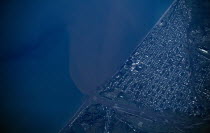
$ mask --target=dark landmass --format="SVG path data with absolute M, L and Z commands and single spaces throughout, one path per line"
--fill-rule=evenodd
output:
M 175 0 L 169 8 L 131 55 L 120 69 L 114 76 L 95 91 L 90 93 L 90 97 L 84 105 L 80 109 L 73 119 L 61 131 L 61 133 L 131 133 L 131 132 L 146 133 L 206 133 L 210 131 L 210 46 L 210 18 L 209 13 L 210 5 L 210 1 L 182 0 Z

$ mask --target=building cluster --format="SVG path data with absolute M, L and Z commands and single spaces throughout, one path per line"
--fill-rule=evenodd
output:
M 113 76 L 111 80 L 106 83 L 101 89 L 100 94 L 105 97 L 114 100 L 128 101 L 137 105 L 140 107 L 143 106 L 149 107 L 161 111 L 169 109 L 170 110 L 188 113 L 190 115 L 202 115 L 207 109 L 210 97 L 210 90 L 209 86 L 205 88 L 203 82 L 207 82 L 210 76 L 208 71 L 210 71 L 208 64 L 203 68 L 202 63 L 208 62 L 209 58 L 199 57 L 203 55 L 196 51 L 199 48 L 189 43 L 190 39 L 188 35 L 189 29 L 189 24 L 191 20 L 190 8 L 187 7 L 184 0 L 180 0 L 172 5 L 169 11 L 160 20 L 149 33 L 128 59 L 118 73 Z M 206 100 L 206 104 L 202 103 Z M 192 51 L 192 49 L 196 50 Z

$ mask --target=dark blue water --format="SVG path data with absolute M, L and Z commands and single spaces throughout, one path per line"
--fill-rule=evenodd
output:
M 3 96 L 5 99 L 5 104 L 7 124 L 8 128 L 13 132 L 35 133 L 39 132 L 41 133 L 52 132 L 57 132 L 69 119 L 80 105 L 83 97 L 72 81 L 69 74 L 68 45 L 68 37 L 66 31 L 57 31 L 57 33 L 53 35 L 46 37 L 48 38 L 39 44 L 43 45 L 22 56 L 17 58 L 13 57 L 4 62 L 1 63 L 1 78 L 3 81 L 3 85 L 1 82 L 1 89 L 3 89 Z
M 1 26 L 4 27 L 0 48 L 0 78 L 1 100 L 4 104 L 1 110 L 3 125 L 7 132 L 14 133 L 56 133 L 61 129 L 72 116 L 83 101 L 84 97 L 79 91 L 72 79 L 80 86 L 90 88 L 90 85 L 84 83 L 84 81 L 94 83 L 91 79 L 107 79 L 123 62 L 155 23 L 164 11 L 169 5 L 171 1 L 163 0 L 146 0 L 139 2 L 139 0 L 127 2 L 121 10 L 110 18 L 120 18 L 113 21 L 113 27 L 106 23 L 112 23 L 106 9 L 110 9 L 113 1 L 101 2 L 96 0 L 88 1 L 71 1 L 62 0 L 58 1 L 54 0 L 43 0 L 41 1 L 31 2 L 27 1 L 15 2 L 10 1 L 4 4 Z M 127 12 L 131 13 L 132 23 L 135 23 L 130 25 L 125 21 L 119 22 L 122 20 L 119 15 L 127 14 Z M 113 31 L 116 33 L 105 38 L 105 29 L 109 34 Z M 91 42 L 83 41 L 89 33 L 88 38 L 93 38 Z M 112 61 L 107 60 L 111 55 L 115 55 Z M 97 58 L 100 51 L 103 51 L 103 56 Z M 105 66 L 101 69 L 97 69 L 97 66 Z M 111 9 L 115 9 L 116 3 Z M 100 43 L 104 40 L 107 43 Z M 87 12 L 89 16 L 83 13 Z M 78 80 L 84 80 L 79 83 Z M 83 33 L 78 35 L 77 33 Z M 117 41 L 119 38 L 121 41 Z

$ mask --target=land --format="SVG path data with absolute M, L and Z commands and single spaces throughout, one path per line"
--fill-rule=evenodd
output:
M 199 132 L 204 133 L 210 131 L 210 61 L 210 15 L 209 17 L 210 2 L 207 0 L 201 2 L 196 0 L 175 0 L 172 4 L 139 45 L 126 61 L 119 71 L 114 74 L 113 77 L 95 90 L 91 91 L 84 91 L 88 96 L 86 101 L 81 107 L 72 119 L 61 131 L 61 133 L 120 133 L 130 133 L 134 132 L 143 133 L 180 133 L 184 132 L 188 133 Z

